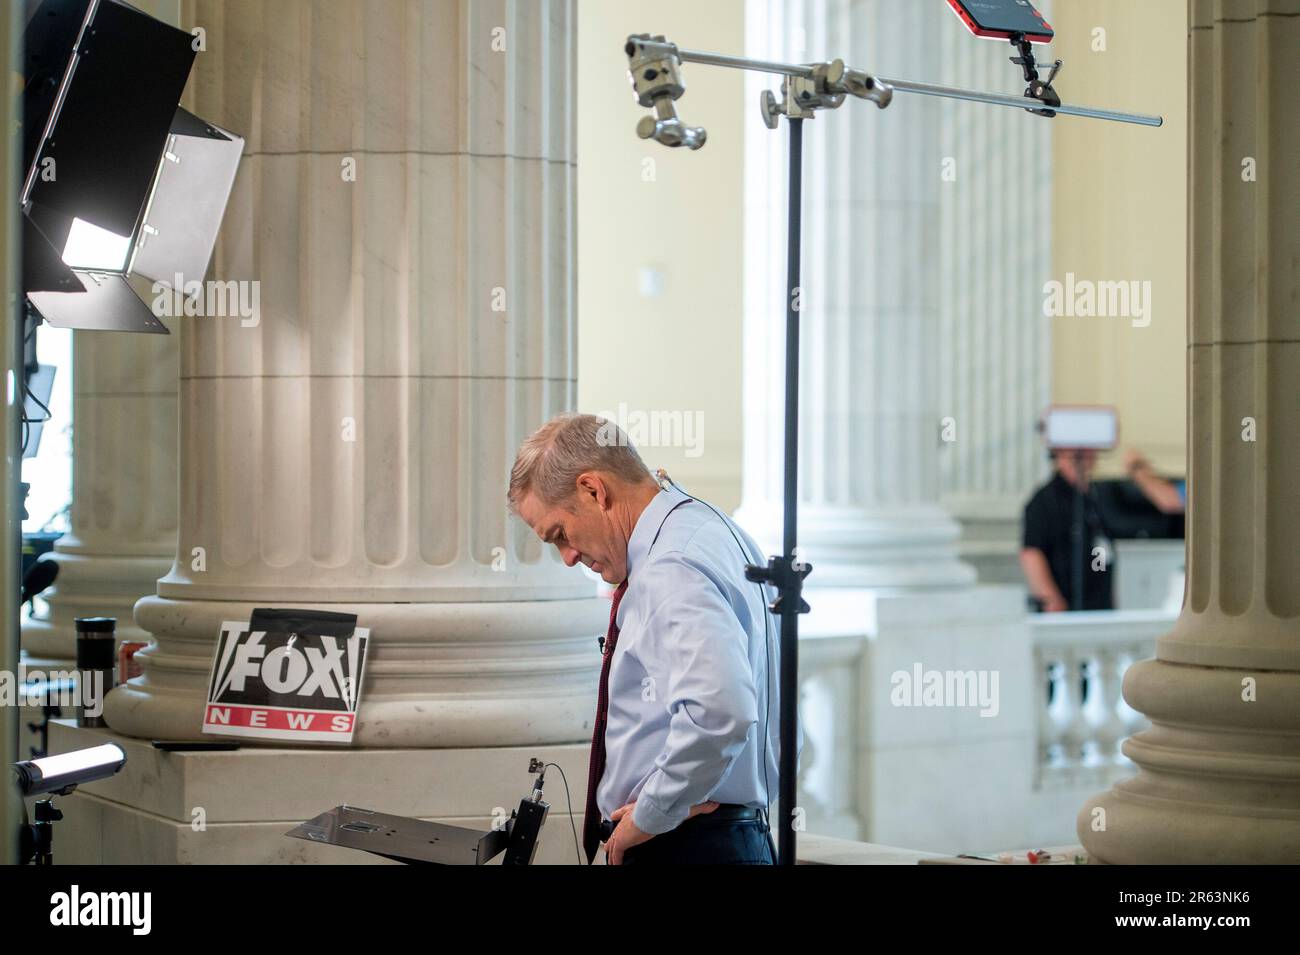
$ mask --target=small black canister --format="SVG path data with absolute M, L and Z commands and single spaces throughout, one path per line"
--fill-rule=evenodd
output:
M 80 702 L 77 708 L 77 724 L 84 727 L 107 727 L 103 716 L 104 698 L 114 685 L 114 664 L 116 645 L 116 619 L 111 617 L 83 617 L 75 619 L 77 664 Z

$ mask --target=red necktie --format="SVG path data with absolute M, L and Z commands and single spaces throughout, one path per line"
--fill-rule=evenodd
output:
M 596 804 L 596 793 L 606 764 L 605 737 L 608 707 L 608 682 L 612 659 L 619 631 L 616 622 L 617 610 L 628 585 L 625 579 L 614 592 L 607 635 L 603 648 L 603 657 L 598 694 L 598 700 L 589 763 L 589 778 L 583 828 L 583 845 L 589 864 L 593 861 L 600 842 L 601 816 Z

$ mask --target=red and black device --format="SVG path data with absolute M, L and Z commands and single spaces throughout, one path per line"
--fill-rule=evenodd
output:
M 1009 40 L 1018 55 L 1010 61 L 1021 68 L 1027 85 L 1023 95 L 1040 103 L 1041 107 L 1025 107 L 1028 111 L 1044 117 L 1055 117 L 1054 107 L 1061 106 L 1061 99 L 1051 84 L 1062 66 L 1061 59 L 1054 60 L 1047 80 L 1041 80 L 1032 47 L 1033 43 L 1047 44 L 1054 38 L 1054 31 L 1041 14 L 1028 0 L 948 0 L 949 5 L 973 34 L 980 37 Z
M 948 0 L 948 4 L 973 34 L 980 37 L 1010 40 L 1015 41 L 1020 38 L 1036 43 L 1048 43 L 1054 38 L 1054 32 L 1041 13 L 1027 0 Z

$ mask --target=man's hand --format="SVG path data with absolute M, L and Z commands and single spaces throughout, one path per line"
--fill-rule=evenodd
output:
M 1135 449 L 1129 449 L 1125 452 L 1124 459 L 1124 465 L 1126 473 L 1132 478 L 1136 476 L 1137 472 L 1149 469 L 1150 465 L 1144 456 L 1140 452 Z
M 1036 547 L 1024 547 L 1020 553 L 1020 561 L 1030 593 L 1042 601 L 1044 612 L 1053 613 L 1069 610 L 1069 605 L 1054 582 L 1047 559 L 1044 553 Z
M 632 811 L 635 805 L 635 800 L 614 811 L 609 820 L 618 824 L 605 845 L 605 849 L 609 863 L 615 865 L 623 865 L 623 857 L 626 850 L 654 838 L 653 834 L 642 831 L 633 822 Z M 711 813 L 721 805 L 716 802 L 705 802 L 692 807 L 687 818 L 704 813 Z

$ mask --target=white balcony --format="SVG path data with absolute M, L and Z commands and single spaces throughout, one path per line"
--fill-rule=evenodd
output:
M 1012 847 L 1076 845 L 1075 818 L 1085 799 L 1134 771 L 1120 751 L 1120 742 L 1146 725 L 1121 697 L 1122 674 L 1133 661 L 1153 656 L 1156 637 L 1169 630 L 1177 614 L 1160 610 L 1021 615 L 1019 589 L 988 587 L 974 593 L 882 597 L 818 596 L 800 641 L 801 715 L 806 733 L 798 801 L 807 833 L 930 854 L 995 853 Z M 949 687 L 994 690 L 983 699 L 944 699 L 918 705 L 899 701 L 901 675 L 917 670 L 947 675 Z

